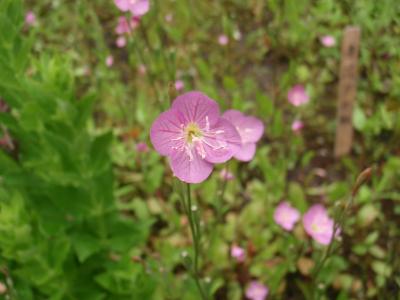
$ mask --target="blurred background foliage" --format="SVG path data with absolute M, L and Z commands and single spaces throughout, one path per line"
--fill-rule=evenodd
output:
M 207 250 L 202 263 L 202 272 L 215 299 L 242 299 L 245 286 L 253 278 L 258 278 L 270 288 L 269 299 L 311 299 L 312 289 L 320 289 L 321 299 L 395 299 L 399 296 L 400 271 L 400 188 L 400 4 L 397 0 L 321 1 L 297 0 L 151 1 L 151 8 L 128 38 L 126 47 L 117 48 L 115 29 L 121 14 L 111 0 L 76 1 L 46 0 L 24 1 L 0 0 L 0 96 L 6 105 L 0 114 L 3 137 L 11 136 L 11 143 L 3 144 L 0 154 L 0 277 L 7 287 L 6 299 L 199 299 L 195 287 L 182 265 L 182 254 L 191 249 L 187 222 L 179 206 L 179 186 L 162 158 L 153 151 L 137 151 L 137 143 L 148 142 L 148 131 L 156 115 L 169 106 L 168 85 L 177 80 L 183 80 L 185 90 L 201 90 L 218 101 L 222 108 L 234 107 L 256 116 L 266 123 L 266 133 L 251 164 L 231 162 L 230 167 L 236 178 L 234 183 L 228 182 L 223 197 L 218 193 L 223 185 L 217 169 L 208 181 L 195 187 L 206 236 L 203 247 Z M 310 270 L 324 249 L 309 240 L 299 224 L 292 233 L 285 233 L 272 219 L 274 208 L 284 198 L 304 213 L 312 203 L 323 203 L 333 211 L 336 204 L 345 200 L 357 175 L 368 166 L 374 167 L 373 181 L 361 188 L 342 231 L 343 243 L 321 273 L 322 284 L 316 287 L 311 283 Z M 333 158 L 340 41 L 346 25 L 359 25 L 362 31 L 357 98 L 353 119 L 356 134 L 352 153 L 341 159 Z M 304 85 L 312 100 L 305 106 L 294 108 L 287 102 L 287 92 L 295 83 Z M 240 265 L 228 254 L 231 244 L 238 244 L 247 250 L 248 258 Z M 336 47 L 326 48 L 321 45 L 320 38 L 328 33 L 338 40 Z M 32 28 L 23 21 L 28 9 L 35 13 L 37 20 Z M 305 122 L 301 134 L 292 132 L 291 125 L 296 118 Z M 228 43 L 222 46 L 218 41 L 220 35 L 228 36 Z M 112 54 L 113 66 L 106 66 L 105 59 Z

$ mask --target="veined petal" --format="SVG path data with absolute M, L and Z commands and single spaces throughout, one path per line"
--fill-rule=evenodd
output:
M 264 132 L 264 125 L 260 120 L 256 118 L 251 116 L 247 116 L 236 110 L 228 110 L 223 114 L 223 118 L 228 120 L 235 126 L 241 137 L 243 144 L 250 143 L 256 143 L 262 136 Z
M 193 149 L 187 149 L 183 151 L 176 151 L 171 154 L 169 158 L 171 168 L 175 176 L 181 180 L 187 183 L 199 183 L 203 181 L 208 178 L 211 173 L 214 165 L 210 163 L 201 158 L 201 156 Z M 190 156 L 186 151 L 191 151 Z
M 248 144 L 243 144 L 239 150 L 238 150 L 234 156 L 237 160 L 246 162 L 252 160 L 255 154 L 256 150 L 256 144 L 254 143 L 246 143 Z
M 255 143 L 259 140 L 260 140 L 264 132 L 264 126 L 262 122 L 258 119 L 254 117 L 248 116 L 243 119 L 241 125 L 243 129 L 239 132 L 241 136 L 243 144 L 244 143 Z
M 222 163 L 232 158 L 233 155 L 238 152 L 241 147 L 241 139 L 239 134 L 233 125 L 228 121 L 222 118 L 220 119 L 214 128 L 204 135 L 203 140 L 204 148 L 206 155 L 205 159 L 211 163 Z
M 204 94 L 196 91 L 192 91 L 177 97 L 173 102 L 172 107 L 180 111 L 185 119 L 186 123 L 192 122 L 198 124 L 199 128 L 206 129 L 212 127 L 219 121 L 219 107 L 217 103 L 213 100 L 208 97 Z
M 150 135 L 151 141 L 156 151 L 162 155 L 167 156 L 172 153 L 183 147 L 185 143 L 183 133 L 183 128 L 184 124 L 181 122 L 182 118 L 180 113 L 176 109 L 171 109 L 167 111 L 162 113 L 161 113 L 157 119 L 153 123 L 150 131 Z

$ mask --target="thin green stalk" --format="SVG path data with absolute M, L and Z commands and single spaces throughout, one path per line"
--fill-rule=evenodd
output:
M 340 228 L 344 228 L 345 218 L 350 207 L 351 207 L 359 189 L 371 176 L 372 170 L 371 168 L 367 168 L 358 176 L 356 181 L 352 189 L 351 196 L 350 194 L 349 199 L 345 204 L 345 206 L 341 214 L 339 207 L 335 214 L 333 227 L 332 238 L 331 242 L 325 252 L 323 256 L 319 262 L 314 269 L 312 274 L 314 290 L 314 299 L 317 300 L 320 298 L 320 295 L 318 287 L 318 277 L 319 273 L 327 261 L 331 256 L 339 247 L 334 248 L 334 239 L 339 231 Z
M 186 211 L 188 216 L 192 237 L 193 242 L 194 258 L 194 262 L 193 267 L 191 271 L 192 276 L 198 289 L 202 299 L 204 300 L 208 300 L 207 295 L 202 286 L 199 277 L 199 272 L 198 268 L 200 252 L 200 229 L 198 220 L 194 214 L 194 210 L 192 208 L 191 192 L 191 188 L 190 184 L 187 184 L 187 200 Z

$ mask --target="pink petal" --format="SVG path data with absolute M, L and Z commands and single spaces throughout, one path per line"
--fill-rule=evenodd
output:
M 131 1 L 127 0 L 114 0 L 115 5 L 122 11 L 124 12 L 128 11 L 128 10 L 130 6 L 129 2 Z
M 223 118 L 228 120 L 235 126 L 241 137 L 243 144 L 250 143 L 256 143 L 262 136 L 264 132 L 264 125 L 260 120 L 256 118 L 251 116 L 247 116 L 236 110 L 228 110 L 223 114 Z
M 288 99 L 291 104 L 295 106 L 299 106 L 308 103 L 309 99 L 309 97 L 303 85 L 295 85 L 292 89 L 288 91 Z
M 204 149 L 206 153 L 206 160 L 211 163 L 221 163 L 225 162 L 233 157 L 233 155 L 239 151 L 241 147 L 241 140 L 239 135 L 234 126 L 228 121 L 222 118 L 221 117 L 219 121 L 213 129 L 212 127 L 212 132 L 221 132 L 214 135 L 206 136 L 204 138 Z
M 169 110 L 160 114 L 158 118 L 153 122 L 150 132 L 151 141 L 156 151 L 165 156 L 169 155 L 172 153 L 184 143 L 183 139 L 180 139 L 182 130 L 181 121 L 181 114 L 177 110 L 173 108 Z
M 220 120 L 219 113 L 219 107 L 217 103 L 202 93 L 196 91 L 192 91 L 177 97 L 171 106 L 181 112 L 185 119 L 185 124 L 192 122 L 197 123 L 200 128 L 212 127 Z
M 234 156 L 237 160 L 246 162 L 252 160 L 255 154 L 256 150 L 256 144 L 254 143 L 249 143 L 247 144 L 243 144 L 239 150 Z
M 190 150 L 192 154 L 192 158 L 184 151 L 176 151 L 171 153 L 170 160 L 170 165 L 173 172 L 176 177 L 183 181 L 187 183 L 199 183 L 203 181 L 208 178 L 211 173 L 214 165 L 206 161 L 199 156 L 198 152 L 193 149 Z
M 292 207 L 289 203 L 284 201 L 280 203 L 277 207 L 274 212 L 274 221 L 283 228 L 288 231 L 291 231 L 294 227 L 295 223 L 300 219 L 300 214 L 298 210 Z
M 133 15 L 134 16 L 142 16 L 148 12 L 150 8 L 150 4 L 148 0 L 137 0 L 135 4 L 131 5 L 129 9 Z

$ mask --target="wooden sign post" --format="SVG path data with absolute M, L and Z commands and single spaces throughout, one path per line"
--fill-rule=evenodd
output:
M 334 152 L 336 157 L 340 157 L 349 153 L 352 145 L 353 137 L 353 129 L 352 122 L 353 106 L 356 96 L 358 73 L 357 69 L 361 31 L 359 27 L 353 26 L 345 28 L 341 49 L 341 61 L 339 79 L 338 98 L 336 135 Z

